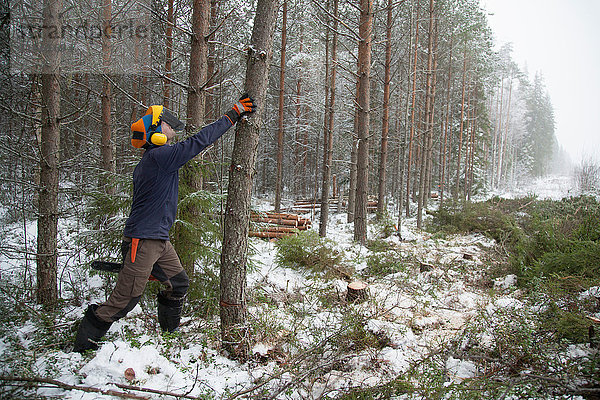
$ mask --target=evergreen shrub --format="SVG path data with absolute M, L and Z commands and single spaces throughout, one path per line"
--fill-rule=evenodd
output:
M 171 231 L 171 239 L 183 266 L 190 277 L 195 273 L 194 264 L 199 261 L 204 265 L 213 265 L 218 264 L 222 239 L 221 221 L 216 208 L 223 201 L 223 196 L 203 190 L 192 192 L 180 190 L 180 195 L 177 218 Z
M 304 231 L 295 236 L 291 236 L 280 239 L 277 243 L 277 251 L 276 260 L 279 265 L 300 269 L 307 269 L 316 272 L 322 272 L 330 270 L 339 265 L 343 262 L 343 258 L 339 251 L 335 250 L 327 239 L 321 238 L 315 231 Z
M 377 240 L 368 240 L 366 246 L 370 251 L 375 252 L 383 252 L 391 250 L 394 246 L 390 243 L 380 239 Z
M 208 320 L 212 317 L 219 315 L 220 278 L 217 270 L 211 266 L 205 266 L 196 269 L 190 279 L 190 286 L 187 293 L 187 300 L 185 305 L 184 314 L 191 314 Z
M 495 240 L 500 243 L 506 243 L 513 244 L 519 242 L 522 238 L 522 232 L 517 223 L 514 216 L 506 213 L 501 209 L 496 207 L 492 201 L 478 203 L 468 203 L 463 206 L 455 205 L 446 205 L 442 207 L 437 211 L 433 213 L 434 218 L 431 223 L 431 227 L 434 231 L 439 230 L 450 233 L 467 232 L 480 233 Z
M 374 225 L 375 231 L 376 236 L 384 239 L 391 236 L 397 232 L 397 227 L 394 220 L 386 213 L 378 214 Z
M 550 332 L 557 340 L 565 340 L 570 343 L 579 343 L 583 344 L 589 342 L 589 328 L 591 324 L 589 320 L 581 313 L 564 310 L 556 304 L 552 304 L 543 314 L 543 318 L 540 319 L 542 331 Z
M 403 260 L 397 253 L 388 251 L 384 253 L 377 253 L 367 258 L 367 273 L 372 276 L 385 276 L 396 273 L 401 272 L 405 270 L 406 260 Z
M 462 206 L 455 204 L 446 205 L 434 213 L 431 229 L 448 232 L 477 232 L 496 240 L 510 255 L 510 262 L 516 272 L 528 281 L 537 276 L 564 276 L 574 275 L 592 278 L 597 277 L 600 269 L 600 205 L 595 198 L 588 196 L 581 196 L 560 200 L 539 200 L 533 197 L 527 197 L 519 199 L 505 199 L 495 198 L 479 203 L 467 203 Z

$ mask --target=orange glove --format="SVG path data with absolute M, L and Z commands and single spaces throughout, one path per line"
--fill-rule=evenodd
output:
M 240 98 L 236 104 L 225 114 L 230 120 L 232 123 L 232 125 L 239 121 L 242 117 L 251 113 L 255 112 L 256 106 L 252 97 L 247 94 L 243 94 Z

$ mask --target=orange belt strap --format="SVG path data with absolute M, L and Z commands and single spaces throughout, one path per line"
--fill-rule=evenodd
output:
M 137 251 L 137 247 L 140 239 L 136 238 L 132 238 L 131 249 L 131 262 L 135 264 L 135 260 Z

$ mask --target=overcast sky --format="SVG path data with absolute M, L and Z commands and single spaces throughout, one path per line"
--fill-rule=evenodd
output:
M 497 49 L 502 43 L 513 42 L 513 59 L 524 69 L 525 64 L 531 79 L 537 70 L 542 72 L 555 111 L 556 133 L 559 143 L 571 156 L 573 162 L 578 164 L 582 157 L 593 157 L 600 161 L 600 0 L 482 0 L 481 4 L 490 14 L 488 18 L 496 39 Z

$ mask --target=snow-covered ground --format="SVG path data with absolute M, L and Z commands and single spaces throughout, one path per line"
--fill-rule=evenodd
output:
M 516 185 L 516 187 L 509 189 L 499 189 L 489 194 L 496 195 L 506 198 L 516 198 L 534 195 L 541 199 L 559 200 L 565 197 L 576 196 L 580 194 L 573 181 L 573 177 L 561 175 L 562 176 L 551 176 L 539 178 L 522 185 Z
M 272 398 L 291 399 L 330 398 L 351 387 L 381 384 L 408 370 L 415 361 L 423 359 L 438 346 L 457 337 L 467 322 L 481 313 L 509 312 L 523 307 L 514 274 L 491 281 L 485 276 L 490 263 L 486 254 L 495 243 L 479 235 L 458 235 L 438 237 L 416 229 L 414 218 L 402 222 L 402 242 L 395 236 L 385 239 L 394 254 L 410 261 L 396 273 L 382 277 L 366 275 L 366 260 L 374 253 L 352 241 L 353 226 L 347 223 L 345 214 L 333 214 L 329 224 L 328 235 L 333 247 L 343 255 L 345 266 L 355 271 L 355 276 L 369 284 L 369 300 L 355 305 L 345 302 L 346 280 L 321 276 L 280 266 L 276 261 L 277 248 L 274 242 L 252 239 L 254 269 L 248 275 L 249 318 L 253 327 L 253 361 L 241 364 L 220 355 L 218 340 L 218 321 L 185 317 L 181 336 L 162 336 L 152 320 L 156 311 L 138 305 L 128 316 L 113 325 L 100 349 L 90 356 L 66 352 L 52 347 L 40 347 L 30 339 L 36 327 L 29 321 L 14 324 L 17 340 L 0 336 L 0 375 L 43 376 L 76 386 L 133 393 L 148 398 L 171 398 L 163 392 L 175 393 L 193 398 L 236 398 L 245 392 L 260 399 L 262 390 L 268 390 Z M 0 272 L 3 283 L 19 278 L 31 281 L 35 260 L 15 256 L 26 241 L 31 250 L 35 242 L 35 224 L 27 224 L 27 241 L 23 240 L 24 230 L 17 225 L 5 231 L 5 242 L 10 244 L 0 256 Z M 70 221 L 63 221 L 61 227 L 61 269 L 59 273 L 64 292 L 68 292 L 68 282 L 80 279 L 84 288 L 95 294 L 90 301 L 102 301 L 104 280 L 97 276 L 90 276 L 76 267 L 83 262 L 73 250 L 69 236 L 78 232 Z M 450 356 L 445 364 L 448 384 L 475 377 L 481 373 L 473 362 Z M 557 198 L 570 192 L 566 179 L 552 178 L 510 196 L 537 194 L 541 197 Z M 54 396 L 67 399 L 110 399 L 111 395 L 45 386 L 37 389 L 38 396 Z M 365 330 L 381 340 L 376 349 L 338 341 L 351 341 L 347 326 L 360 321 Z M 62 321 L 72 322 L 81 317 L 87 305 L 65 305 Z M 301 379 L 311 376 L 305 369 L 318 364 L 308 362 L 311 355 L 322 360 L 319 379 Z M 14 358 L 15 352 L 32 358 L 26 371 L 21 370 Z M 132 392 L 121 385 L 137 385 L 164 393 Z M 377 229 L 370 226 L 369 238 L 376 238 Z M 126 376 L 126 370 L 135 372 L 135 377 Z M 258 203 L 256 208 L 268 208 L 264 203 Z M 340 347 L 351 349 L 345 353 L 338 351 Z M 586 355 L 587 349 L 573 349 Z

